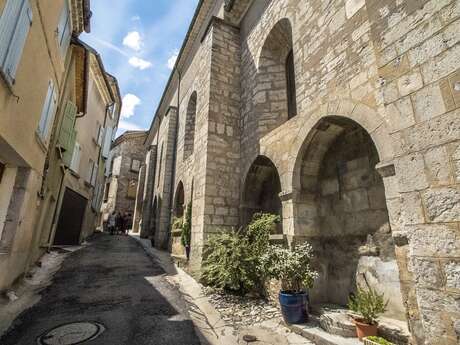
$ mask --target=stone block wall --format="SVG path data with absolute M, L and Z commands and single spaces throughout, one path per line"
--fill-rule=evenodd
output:
M 219 228 L 237 226 L 241 196 L 249 169 L 259 155 L 273 163 L 280 181 L 284 233 L 292 244 L 320 233 L 322 217 L 316 201 L 319 185 L 324 194 L 337 189 L 337 182 L 318 179 L 324 159 L 347 124 L 359 125 L 375 146 L 375 159 L 369 161 L 369 169 L 380 174 L 385 190 L 349 190 L 349 206 L 356 209 L 387 210 L 390 231 L 384 239 L 394 243 L 385 248 L 393 263 L 397 264 L 400 292 L 413 343 L 419 345 L 453 345 L 459 342 L 460 296 L 459 278 L 460 256 L 460 175 L 459 44 L 460 2 L 456 0 L 340 0 L 328 1 L 279 0 L 275 1 L 234 1 L 235 13 L 224 13 L 223 19 L 213 19 L 182 74 L 175 184 L 184 183 L 186 202 L 191 199 L 193 180 L 192 266 L 199 268 L 201 249 L 207 235 Z M 297 115 L 289 119 L 285 114 L 286 100 L 283 59 L 288 48 L 293 50 L 296 89 Z M 184 159 L 184 133 L 187 103 L 195 90 L 197 94 L 194 153 Z M 337 163 L 360 164 L 346 158 L 346 145 L 338 147 Z M 360 183 L 361 176 L 358 168 L 347 183 Z M 155 192 L 162 198 L 169 198 L 166 188 Z M 365 224 L 372 224 L 372 215 L 360 220 Z M 157 137 L 165 137 L 161 125 Z M 284 42 L 280 47 L 272 47 L 275 42 Z M 370 271 L 372 259 L 365 263 Z M 267 55 L 276 51 L 284 53 Z

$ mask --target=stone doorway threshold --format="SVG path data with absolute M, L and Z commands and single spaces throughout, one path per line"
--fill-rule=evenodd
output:
M 310 315 L 309 323 L 297 325 L 292 325 L 284 324 L 291 330 L 318 345 L 355 345 L 362 344 L 356 337 L 356 330 L 351 318 L 348 314 L 348 310 L 338 306 L 330 305 L 319 305 L 312 308 L 314 314 Z M 394 343 L 400 345 L 408 344 L 410 335 L 404 322 L 387 318 L 379 318 L 379 334 Z

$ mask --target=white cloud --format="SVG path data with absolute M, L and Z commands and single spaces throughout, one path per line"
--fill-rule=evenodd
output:
M 122 130 L 126 131 L 127 130 L 144 130 L 141 127 L 131 122 L 123 120 L 121 120 L 119 121 L 118 130 Z
M 141 104 L 141 101 L 136 95 L 127 93 L 124 97 L 123 96 L 122 103 L 121 118 L 129 118 L 133 116 L 135 111 L 136 107 Z
M 140 19 L 140 16 L 136 15 L 134 16 L 132 16 L 131 19 L 133 21 L 140 21 L 141 17 Z
M 152 67 L 152 63 L 150 62 L 137 57 L 131 57 L 128 62 L 129 62 L 130 65 L 141 70 L 143 70 Z
M 123 41 L 123 45 L 124 45 L 136 51 L 140 51 L 143 44 L 141 36 L 138 31 L 131 31 L 124 37 Z
M 176 50 L 168 60 L 167 63 L 167 67 L 172 70 L 173 69 L 178 56 L 178 52 Z

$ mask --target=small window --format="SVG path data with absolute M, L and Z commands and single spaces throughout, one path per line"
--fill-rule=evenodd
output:
M 40 120 L 37 131 L 38 134 L 44 143 L 47 143 L 50 135 L 50 130 L 54 121 L 55 114 L 57 105 L 57 93 L 54 86 L 54 83 L 50 80 L 48 84 L 48 88 L 44 103 Z
M 107 202 L 109 198 L 110 187 L 110 183 L 106 183 L 105 187 L 104 196 L 104 202 Z
M 71 35 L 71 20 L 68 2 L 68 0 L 64 0 L 64 6 L 62 10 L 57 30 L 57 38 L 61 53 L 62 56 L 65 57 L 67 52 L 68 47 L 70 43 Z
M 33 15 L 29 0 L 7 0 L 0 18 L 0 71 L 8 84 L 13 85 L 15 81 L 15 76 L 17 70 L 32 21 Z
M 131 199 L 135 199 L 136 198 L 137 190 L 137 181 L 133 180 L 132 180 L 128 182 L 127 198 Z
M 70 166 L 70 168 L 73 172 L 78 173 L 79 169 L 81 153 L 81 147 L 79 143 L 77 142 L 76 141 L 74 149 Z
M 295 77 L 294 60 L 293 51 L 291 50 L 288 55 L 286 59 L 286 68 L 285 66 L 286 72 L 287 90 L 288 112 L 288 117 L 289 119 L 297 115 L 296 92 Z
M 133 159 L 132 158 L 131 165 L 131 171 L 135 172 L 139 172 L 140 168 L 140 166 L 141 162 L 139 160 Z

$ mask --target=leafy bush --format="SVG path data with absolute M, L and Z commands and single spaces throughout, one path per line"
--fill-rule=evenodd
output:
M 374 289 L 370 288 L 368 290 L 358 289 L 357 294 L 349 298 L 348 308 L 361 316 L 363 321 L 368 324 L 376 324 L 378 316 L 384 313 L 389 302 L 385 302 L 383 294 L 378 294 Z
M 181 243 L 184 247 L 189 246 L 190 246 L 191 238 L 191 228 L 192 206 L 190 202 L 186 207 L 186 211 L 185 216 L 183 220 L 181 230 L 182 228 L 181 239 Z
M 283 291 L 299 292 L 303 290 L 303 288 L 311 288 L 318 274 L 311 268 L 312 248 L 310 244 L 306 242 L 305 243 L 299 244 L 292 248 L 292 250 L 272 245 L 268 247 L 268 251 L 262 256 L 261 261 L 262 271 L 265 272 L 267 278 L 271 278 L 281 280 Z
M 262 286 L 263 278 L 263 272 L 259 269 L 261 268 L 260 261 L 262 255 L 267 249 L 269 245 L 269 237 L 270 231 L 279 220 L 279 216 L 259 213 L 254 215 L 253 219 L 246 229 L 241 229 L 238 231 L 223 231 L 211 236 L 204 248 L 204 257 L 202 267 L 202 282 L 208 285 L 240 293 L 245 293 L 252 290 L 258 289 Z
M 172 227 L 175 230 L 182 230 L 184 220 L 182 219 L 184 218 L 180 218 L 174 217 Z
M 394 345 L 394 344 L 388 341 L 383 338 L 376 336 L 368 336 L 370 337 L 366 337 L 366 339 L 370 340 L 378 344 L 383 345 Z

